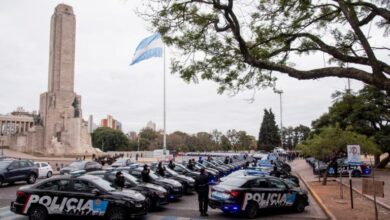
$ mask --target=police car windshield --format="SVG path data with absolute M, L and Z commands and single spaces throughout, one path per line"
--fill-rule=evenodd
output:
M 0 170 L 2 170 L 6 168 L 12 161 L 0 161 Z
M 243 178 L 228 178 L 223 182 L 219 184 L 224 185 L 225 185 L 237 187 L 241 187 L 243 185 L 247 182 L 247 180 Z

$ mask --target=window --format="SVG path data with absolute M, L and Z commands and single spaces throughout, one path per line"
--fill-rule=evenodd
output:
M 27 161 L 19 161 L 19 164 L 20 168 L 24 168 L 29 167 L 29 165 Z
M 68 191 L 69 184 L 69 180 L 54 180 L 52 181 L 48 181 L 38 186 L 37 188 L 42 190 L 57 191 Z
M 73 187 L 75 189 L 73 190 L 77 192 L 92 193 L 93 188 L 94 189 L 97 189 L 96 186 L 91 183 L 87 181 L 81 180 L 74 180 Z
M 259 188 L 270 188 L 270 186 L 268 182 L 269 181 L 267 181 L 264 179 L 257 179 L 256 182 L 256 186 Z
M 18 169 L 19 167 L 19 162 L 17 161 L 15 161 L 11 163 L 8 168 L 11 170 Z
M 271 188 L 286 189 L 286 183 L 285 185 L 282 181 L 275 179 L 270 179 L 269 182 Z
M 47 167 L 49 165 L 45 163 L 41 163 L 42 168 L 43 167 Z

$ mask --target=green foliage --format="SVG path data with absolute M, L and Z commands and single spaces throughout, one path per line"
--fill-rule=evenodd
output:
M 344 130 L 337 126 L 335 127 L 327 127 L 320 129 L 319 133 L 308 139 L 297 147 L 300 150 L 302 150 L 303 154 L 313 156 L 320 159 L 328 161 L 334 158 L 339 157 L 346 154 L 347 149 L 347 145 L 361 145 L 361 151 L 365 153 L 374 154 L 379 152 L 378 146 L 370 139 L 365 136 L 349 130 Z
M 95 130 L 92 134 L 92 143 L 95 148 L 98 148 L 104 151 L 114 151 L 131 150 L 128 138 L 120 131 L 105 127 L 100 127 Z
M 162 35 L 165 43 L 175 49 L 178 55 L 172 59 L 172 71 L 179 74 L 184 80 L 197 82 L 198 78 L 215 81 L 220 85 L 219 92 L 229 90 L 236 92 L 240 90 L 267 87 L 274 87 L 276 79 L 275 75 L 280 73 L 299 79 L 315 79 L 333 76 L 356 79 L 383 89 L 390 91 L 390 67 L 385 56 L 376 51 L 387 49 L 384 43 L 379 43 L 372 48 L 369 33 L 363 31 L 372 23 L 385 33 L 389 33 L 390 27 L 388 1 L 356 1 L 344 0 L 338 1 L 284 0 L 272 1 L 266 0 L 254 1 L 250 0 L 200 1 L 177 0 L 173 1 L 147 0 L 140 13 L 150 24 L 155 31 L 159 31 Z M 325 53 L 328 59 L 329 66 L 311 66 L 311 69 L 300 69 L 289 61 L 290 55 L 301 55 L 303 62 L 314 55 Z M 355 64 L 353 69 L 346 67 L 346 63 Z M 386 42 L 386 34 L 382 42 Z M 364 41 L 366 46 L 362 45 Z
M 335 99 L 335 103 L 329 108 L 329 112 L 323 115 L 318 119 L 312 122 L 313 129 L 317 133 L 319 133 L 320 129 L 324 127 L 337 125 L 344 129 L 350 128 L 348 129 L 367 136 L 373 140 L 380 148 L 382 152 L 386 152 L 390 153 L 390 99 L 387 92 L 381 91 L 371 86 L 366 86 L 356 94 L 349 93 L 351 91 L 341 92 L 336 92 L 333 96 Z
M 309 137 L 310 131 L 311 131 L 309 127 L 302 125 L 300 125 L 296 127 L 284 127 L 282 132 L 283 134 L 283 148 L 292 150 L 293 149 L 300 143 Z
M 275 121 L 275 117 L 271 109 L 270 110 L 264 109 L 264 114 L 262 123 L 260 129 L 258 142 L 257 146 L 258 150 L 270 151 L 274 149 L 275 147 L 280 146 L 281 142 L 280 137 L 279 130 L 277 126 Z

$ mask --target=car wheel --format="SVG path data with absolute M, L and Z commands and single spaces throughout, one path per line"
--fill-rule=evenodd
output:
M 107 216 L 107 220 L 125 220 L 127 217 L 127 213 L 124 208 L 119 207 L 115 207 L 113 208 L 108 212 Z
M 305 204 L 303 200 L 304 199 L 298 199 L 294 205 L 294 210 L 298 213 L 299 213 L 303 212 L 305 208 Z
M 355 177 L 361 177 L 361 172 L 357 170 L 355 170 L 352 172 L 352 176 Z
M 255 203 L 252 202 L 250 203 L 246 206 L 245 212 L 247 217 L 251 219 L 256 217 L 258 213 L 258 205 Z
M 36 206 L 34 206 L 30 208 L 28 214 L 29 220 L 43 220 L 47 219 L 48 214 L 46 208 L 40 205 Z
M 52 172 L 50 171 L 48 171 L 47 176 L 46 174 L 47 178 L 50 178 L 52 176 Z
M 34 184 L 36 182 L 36 178 L 37 178 L 35 174 L 31 174 L 28 176 L 27 183 L 30 184 Z

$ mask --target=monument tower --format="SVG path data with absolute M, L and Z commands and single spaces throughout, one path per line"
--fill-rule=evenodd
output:
M 91 137 L 88 131 L 88 124 L 82 119 L 81 102 L 81 97 L 74 92 L 74 86 L 75 42 L 75 34 L 76 26 L 75 17 L 72 7 L 64 4 L 59 4 L 51 18 L 50 42 L 48 84 L 48 91 L 40 95 L 40 106 L 39 115 L 34 117 L 34 126 L 26 128 L 27 132 L 22 132 L 8 137 L 7 142 L 11 149 L 28 153 L 36 153 L 47 156 L 52 155 L 58 156 L 71 155 L 83 155 L 97 153 L 91 144 Z M 24 126 L 19 121 L 18 128 Z
M 81 103 L 81 97 L 74 92 L 74 75 L 75 53 L 75 38 L 76 22 L 72 7 L 64 4 L 59 4 L 55 9 L 55 11 L 51 18 L 50 44 L 49 63 L 48 91 L 40 95 L 40 111 L 41 124 L 43 128 L 43 142 L 40 151 L 46 154 L 53 154 L 57 155 L 68 154 L 82 154 L 91 153 L 95 150 L 91 146 L 91 139 L 87 130 L 87 126 L 82 118 Z

